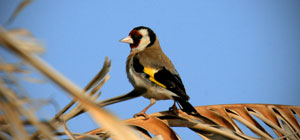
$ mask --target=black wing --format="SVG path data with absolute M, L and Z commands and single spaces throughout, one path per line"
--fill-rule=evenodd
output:
M 185 100 L 189 100 L 189 97 L 186 93 L 184 86 L 180 77 L 178 76 L 180 75 L 173 74 L 168 70 L 164 68 L 154 74 L 155 81 L 156 80 L 166 86 L 166 88 L 176 94 L 180 97 Z

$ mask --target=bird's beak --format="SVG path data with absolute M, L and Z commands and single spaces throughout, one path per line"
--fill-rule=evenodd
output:
M 128 43 L 129 44 L 133 44 L 133 39 L 129 36 L 126 37 L 120 40 L 120 42 Z

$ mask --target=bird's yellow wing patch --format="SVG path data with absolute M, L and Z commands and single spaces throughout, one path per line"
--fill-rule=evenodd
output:
M 154 69 L 150 67 L 144 67 L 144 71 L 143 69 L 144 73 L 145 73 L 149 75 L 149 80 L 164 88 L 166 88 L 166 86 L 156 80 L 155 81 L 154 74 L 159 70 Z

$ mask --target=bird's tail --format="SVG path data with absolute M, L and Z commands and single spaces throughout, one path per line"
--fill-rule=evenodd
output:
M 209 124 L 216 124 L 216 123 L 204 116 L 200 115 L 197 111 L 188 101 L 183 99 L 179 97 L 173 97 L 175 100 L 179 105 L 181 110 L 189 115 L 191 115 L 197 117 L 205 122 Z
M 199 114 L 200 115 L 196 110 L 188 101 L 183 99 L 179 97 L 174 97 L 176 102 L 178 103 L 181 110 L 190 115 L 194 115 L 195 116 Z

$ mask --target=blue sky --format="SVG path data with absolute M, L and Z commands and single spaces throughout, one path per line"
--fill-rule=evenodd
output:
M 91 0 L 87 1 L 71 0 L 60 1 L 56 0 L 35 0 L 32 4 L 25 8 L 11 24 L 3 26 L 8 29 L 15 28 L 27 28 L 45 45 L 47 52 L 41 57 L 56 69 L 81 87 L 85 86 L 100 69 L 106 55 L 112 60 L 111 78 L 102 89 L 103 93 L 99 99 L 105 99 L 123 94 L 131 90 L 132 86 L 128 82 L 125 71 L 125 62 L 130 50 L 129 45 L 118 42 L 120 39 L 128 35 L 129 31 L 136 26 L 144 25 L 152 28 L 158 36 L 163 50 L 173 62 L 183 81 L 189 96 L 191 97 L 190 102 L 195 106 L 220 104 L 255 103 L 299 105 L 300 79 L 300 1 L 296 0 L 262 0 L 242 1 L 237 0 L 223 1 L 212 0 L 206 1 L 199 0 L 179 1 L 160 1 L 156 0 L 150 1 L 142 0 L 124 1 L 120 0 L 114 1 L 107 1 Z M 25 86 L 34 98 L 54 98 L 62 108 L 70 100 L 69 96 L 63 92 L 56 86 L 52 84 L 35 85 L 27 82 Z M 122 119 L 130 118 L 149 104 L 148 100 L 142 97 L 105 107 Z M 73 132 L 83 132 L 98 127 L 85 114 L 67 123 Z M 4 24 L 20 1 L 10 1 L 0 0 L 0 25 Z M 171 106 L 172 101 L 160 101 L 150 109 L 148 113 L 166 110 Z M 181 137 L 190 139 L 199 137 L 188 130 L 176 129 L 184 132 Z M 42 113 L 49 118 L 54 115 L 54 109 L 50 107 Z M 31 76 L 40 77 L 34 74 Z

